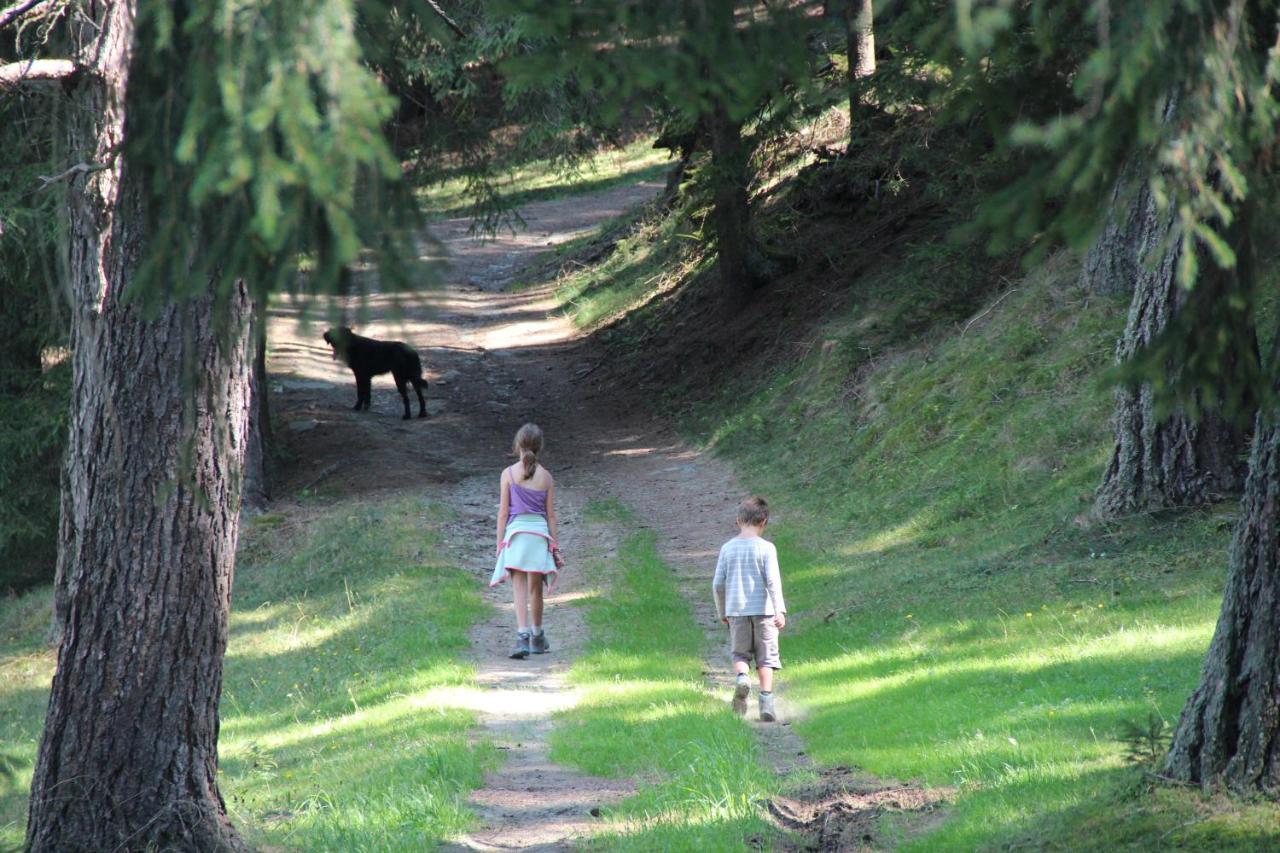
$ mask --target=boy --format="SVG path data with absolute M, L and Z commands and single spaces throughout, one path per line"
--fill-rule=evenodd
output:
M 730 630 L 730 649 L 735 675 L 733 710 L 740 715 L 746 715 L 749 688 L 749 665 L 754 657 L 759 679 L 759 715 L 762 722 L 776 721 L 772 688 L 773 672 L 781 667 L 778 649 L 778 634 L 786 622 L 776 547 L 761 537 L 769 518 L 767 502 L 758 496 L 742 501 L 735 520 L 741 533 L 721 547 L 712 586 L 718 615 Z

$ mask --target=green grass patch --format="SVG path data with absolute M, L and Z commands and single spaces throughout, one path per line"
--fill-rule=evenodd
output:
M 587 501 L 583 511 L 584 520 L 595 523 L 611 523 L 622 524 L 632 521 L 635 517 L 630 508 L 617 498 L 612 496 L 605 498 L 592 498 Z
M 669 152 L 653 148 L 651 139 L 639 139 L 623 147 L 604 151 L 568 170 L 559 161 L 541 160 L 526 164 L 504 175 L 497 188 L 505 204 L 513 209 L 534 202 L 598 192 L 618 186 L 643 181 L 663 180 L 672 163 Z M 475 214 L 475 202 L 466 176 L 460 173 L 419 189 L 419 198 L 430 215 L 446 218 Z
M 633 215 L 618 225 L 620 236 L 610 254 L 600 263 L 580 268 L 566 275 L 557 283 L 556 297 L 577 327 L 589 328 L 629 310 L 671 289 L 706 267 L 712 261 L 703 253 L 690 250 L 692 235 L 680 234 L 680 227 L 687 227 L 682 217 L 673 215 L 642 218 Z
M 551 759 L 597 775 L 644 779 L 637 794 L 607 812 L 617 829 L 592 839 L 593 847 L 625 850 L 746 849 L 750 839 L 768 836 L 769 828 L 759 816 L 759 804 L 776 790 L 776 781 L 760 760 L 758 747 L 747 725 L 705 690 L 702 678 L 704 635 L 693 620 L 670 569 L 658 558 L 651 533 L 638 533 L 624 540 L 606 594 L 587 603 L 587 618 L 592 630 L 591 651 L 573 664 L 570 679 L 587 690 L 578 707 L 561 715 L 551 740 Z
M 940 829 L 906 843 L 906 849 L 980 849 L 1007 844 L 1072 847 L 1086 830 L 1099 849 L 1164 843 L 1170 814 L 1193 821 L 1177 830 L 1187 845 L 1208 850 L 1232 837 L 1280 843 L 1275 804 L 1211 811 L 1189 794 L 1161 789 L 1149 807 L 1131 792 L 1138 774 L 1126 764 L 1117 737 L 1125 719 L 1142 720 L 1154 709 L 1172 724 L 1195 683 L 1219 607 L 1233 506 L 1101 525 L 1089 520 L 1091 501 L 1111 448 L 1111 392 L 1101 383 L 1124 319 L 1124 304 L 1077 291 L 1074 264 L 1059 255 L 970 318 L 954 319 L 955 298 L 940 297 L 930 270 L 938 251 L 921 249 L 864 281 L 850 311 L 818 328 L 807 354 L 763 373 L 742 369 L 717 400 L 691 408 L 685 427 L 739 463 L 750 488 L 769 497 L 780 517 L 773 527 L 790 607 L 787 685 L 807 713 L 795 726 L 821 765 L 856 765 L 877 774 L 959 787 L 958 799 Z M 918 337 L 904 336 L 904 324 L 920 330 L 931 311 L 937 321 Z
M 398 499 L 380 503 L 330 508 L 303 524 L 274 513 L 246 527 L 238 564 L 223 693 L 219 784 L 236 826 L 256 845 L 308 850 L 420 850 L 473 824 L 465 799 L 497 757 L 490 747 L 469 742 L 473 713 L 441 706 L 430 698 L 433 688 L 470 682 L 472 672 L 458 661 L 470 626 L 484 611 L 476 586 L 470 575 L 435 561 L 441 538 L 431 525 L 441 511 L 418 500 Z M 53 659 L 37 641 L 47 626 L 47 589 L 0 605 L 0 749 L 10 773 L 0 773 L 0 845 L 20 845 L 30 773 L 41 727 Z

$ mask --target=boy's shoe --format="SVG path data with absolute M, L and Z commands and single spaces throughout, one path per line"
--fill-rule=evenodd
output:
M 544 654 L 550 651 L 550 646 L 544 631 L 541 631 L 531 637 L 531 652 L 534 654 Z
M 776 714 L 774 704 L 774 697 L 772 692 L 766 694 L 762 692 L 759 696 L 759 717 L 762 722 L 772 722 L 776 720 Z
M 745 716 L 747 712 L 747 698 L 750 690 L 749 683 L 746 679 L 737 679 L 733 693 L 732 706 L 734 713 L 740 716 Z
M 517 633 L 517 640 L 509 656 L 511 659 L 524 659 L 531 653 L 530 636 L 529 632 L 522 631 Z

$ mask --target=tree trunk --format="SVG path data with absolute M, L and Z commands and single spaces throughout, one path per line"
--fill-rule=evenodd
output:
M 707 131 L 711 156 L 711 175 L 713 194 L 712 222 L 716 233 L 718 267 L 726 308 L 735 309 L 748 302 L 761 277 L 755 267 L 756 253 L 752 238 L 748 188 L 750 180 L 750 155 L 742 135 L 743 121 L 731 115 L 724 96 L 721 91 L 715 96 L 700 121 Z M 700 6 L 702 29 L 712 38 L 726 47 L 737 38 L 737 4 L 728 0 L 703 0 Z M 717 71 L 708 64 L 702 69 L 705 75 L 715 81 Z M 725 88 L 728 84 L 722 78 L 712 90 Z
M 1239 492 L 1244 474 L 1240 459 L 1246 437 L 1215 409 L 1204 405 L 1197 420 L 1180 408 L 1161 418 L 1155 408 L 1152 387 L 1145 382 L 1137 387 L 1123 386 L 1116 390 L 1115 447 L 1097 496 L 1095 511 L 1100 518 L 1114 518 L 1141 511 L 1202 505 Z M 1123 276 L 1133 276 L 1133 294 L 1126 328 L 1117 345 L 1117 361 L 1123 365 L 1164 331 L 1175 314 L 1186 307 L 1189 293 L 1175 281 L 1180 248 L 1164 248 L 1173 223 L 1173 213 L 1156 211 L 1154 202 L 1145 190 L 1135 198 L 1126 226 L 1115 231 L 1110 246 L 1115 255 L 1109 273 L 1098 272 L 1097 282 L 1114 282 Z M 1226 271 L 1212 274 L 1231 275 Z
M 1247 481 L 1230 554 L 1227 585 L 1216 631 L 1202 670 L 1201 683 L 1186 703 L 1164 765 L 1164 774 L 1174 779 L 1209 787 L 1222 783 L 1237 791 L 1260 790 L 1274 794 L 1280 785 L 1280 630 L 1280 424 L 1258 420 Z
M 1084 257 L 1079 284 L 1088 292 L 1109 295 L 1127 295 L 1133 292 L 1147 258 L 1157 258 L 1170 229 L 1171 215 L 1160 211 L 1144 177 L 1135 165 L 1124 170 L 1114 187 L 1107 217 L 1103 227 Z
M 121 297 L 145 247 L 141 183 L 148 173 L 120 154 L 136 2 L 85 3 L 74 23 L 90 72 L 81 76 L 68 117 L 70 151 L 109 168 L 76 178 L 68 193 L 69 283 L 73 305 L 73 387 L 64 528 L 67 538 L 59 563 L 63 621 L 45 728 L 34 770 L 26 842 L 32 851 L 83 851 L 151 849 L 247 850 L 230 825 L 216 784 L 218 713 L 234 552 L 238 533 L 239 479 L 244 450 L 249 389 L 249 304 L 242 287 L 215 315 L 211 296 L 165 307 L 149 317 Z
M 850 92 L 850 113 L 852 118 L 856 103 L 856 95 L 855 86 L 856 80 L 872 75 L 876 69 L 874 27 L 874 0 L 846 0 L 843 14 L 847 41 L 848 80 Z
M 265 511 L 270 501 L 268 470 L 267 461 L 270 455 L 271 433 L 269 406 L 269 387 L 265 364 L 267 321 L 265 301 L 257 301 L 253 310 L 253 339 L 254 353 L 251 377 L 249 418 L 244 471 L 244 483 L 241 510 L 254 514 Z
M 753 267 L 754 249 L 750 232 L 750 209 L 747 189 L 749 181 L 749 158 L 742 137 L 742 122 L 731 119 L 723 102 L 717 102 L 708 118 L 712 154 L 713 190 L 713 220 L 716 232 L 719 272 L 726 300 L 730 306 L 737 307 L 747 302 L 760 280 Z

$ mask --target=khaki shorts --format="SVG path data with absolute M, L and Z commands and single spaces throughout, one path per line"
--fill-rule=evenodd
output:
M 774 616 L 730 616 L 729 621 L 729 648 L 733 662 L 744 662 L 750 664 L 754 656 L 756 668 L 767 667 L 777 670 L 783 668 L 779 656 L 778 629 L 774 623 Z

